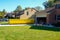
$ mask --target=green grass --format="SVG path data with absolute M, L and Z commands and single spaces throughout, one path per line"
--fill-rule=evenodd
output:
M 20 26 L 17 27 L 17 26 L 14 27 L 0 27 L 0 40 L 60 40 L 60 31 L 56 30 L 58 31 L 54 30 L 56 29 L 55 27 L 53 31 L 52 29 L 54 28 L 52 28 L 48 30 L 48 27 L 46 30 L 45 27 L 38 27 L 40 28 L 36 27 L 38 28 L 35 27 L 35 28 L 32 26 L 33 27 L 27 26 L 18 27 Z
M 0 23 L 1 24 L 8 24 L 8 22 L 3 22 L 5 21 L 1 22 Z

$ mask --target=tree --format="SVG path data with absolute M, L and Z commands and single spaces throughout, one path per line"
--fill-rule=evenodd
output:
M 6 10 L 4 8 L 2 12 L 5 13 L 6 13 Z
M 44 7 L 47 8 L 48 8 L 48 2 L 47 1 L 43 3 Z
M 3 11 L 3 18 L 6 13 L 7 13 L 5 9 L 3 9 L 2 13 Z
M 52 6 L 53 2 L 51 1 L 48 2 L 48 7 L 52 7 L 53 5 Z
M 43 3 L 44 7 L 47 8 L 54 6 L 53 5 L 53 1 L 48 1 L 47 3 L 47 1 Z
M 53 0 L 47 0 L 50 1 L 55 1 Z
M 42 7 L 38 6 L 34 8 L 38 11 L 42 10 Z
M 60 1 L 60 0 L 47 0 L 50 1 L 55 2 Z
M 5 9 L 2 10 L 4 11 L 0 11 L 0 18 L 4 18 L 5 13 L 6 13 Z
M 59 2 L 60 0 L 55 0 L 52 2 L 56 3 L 54 2 Z
M 21 6 L 19 4 L 16 9 L 15 8 L 14 12 L 18 12 L 22 10 Z
M 0 18 L 3 18 L 5 13 L 4 14 L 1 10 L 0 12 Z
M 43 3 L 43 4 L 45 8 L 48 8 L 53 6 L 57 3 L 55 2 L 59 2 L 60 0 L 49 0 Z
M 15 15 L 19 14 L 19 13 L 22 9 L 22 8 L 19 4 L 15 10 L 14 9 L 15 18 L 17 18 L 17 16 Z

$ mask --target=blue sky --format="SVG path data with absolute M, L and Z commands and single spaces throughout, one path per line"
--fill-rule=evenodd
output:
M 44 8 L 42 4 L 42 3 L 46 1 L 47 0 L 0 0 L 0 11 L 3 11 L 1 10 L 6 9 L 7 12 L 10 12 L 14 10 L 14 8 L 15 10 L 17 6 L 20 5 L 22 5 L 20 6 L 24 9 L 26 7 L 33 7 L 40 6 Z

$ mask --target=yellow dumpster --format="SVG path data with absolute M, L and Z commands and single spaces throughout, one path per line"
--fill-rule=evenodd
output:
M 34 19 L 9 19 L 8 22 L 10 24 L 33 24 L 34 23 Z

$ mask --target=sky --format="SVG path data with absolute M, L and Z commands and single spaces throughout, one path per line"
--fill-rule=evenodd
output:
M 23 9 L 27 7 L 31 7 L 32 9 L 32 7 L 41 6 L 44 10 L 43 2 L 47 1 L 45 0 L 0 0 L 0 10 L 1 12 L 4 8 L 7 12 L 11 12 L 16 9 L 16 8 L 19 4 L 22 8 Z

